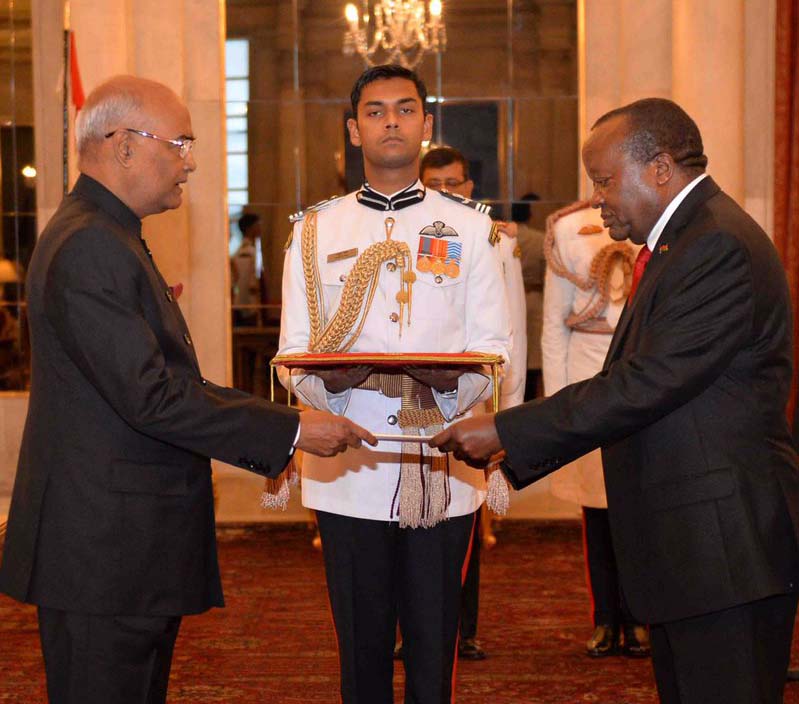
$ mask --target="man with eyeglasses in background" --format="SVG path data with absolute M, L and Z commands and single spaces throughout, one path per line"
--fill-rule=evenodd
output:
M 294 448 L 328 456 L 375 438 L 347 419 L 318 411 L 296 412 L 202 378 L 189 332 L 173 293 L 160 274 L 141 235 L 141 218 L 181 206 L 182 186 L 196 166 L 191 150 L 195 142 L 188 110 L 178 96 L 161 83 L 123 75 L 107 81 L 90 94 L 78 119 L 76 132 L 80 177 L 43 232 L 33 254 L 26 285 L 32 350 L 32 386 L 0 573 L 0 591 L 37 607 L 50 704 L 156 704 L 165 702 L 173 648 L 182 616 L 223 605 L 216 550 L 210 457 L 274 478 L 286 466 Z
M 520 256 L 521 252 L 514 239 L 504 235 L 497 241 L 497 249 L 502 265 L 509 308 L 512 337 L 510 363 L 503 377 L 500 398 L 500 409 L 510 408 L 522 402 L 524 397 L 527 350 L 525 296 Z M 495 541 L 490 529 L 490 515 L 484 503 L 476 521 L 469 563 L 464 582 L 461 601 L 460 634 L 458 649 L 459 658 L 466 660 L 483 660 L 488 656 L 477 638 L 479 602 L 480 559 L 481 543 L 487 535 L 486 546 L 490 547 Z M 420 179 L 426 187 L 471 199 L 475 185 L 470 176 L 468 159 L 458 150 L 448 146 L 431 148 L 420 161 Z

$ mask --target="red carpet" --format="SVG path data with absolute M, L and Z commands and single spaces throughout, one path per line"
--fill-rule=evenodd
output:
M 174 704 L 334 704 L 337 700 L 337 655 L 327 603 L 321 555 L 312 550 L 306 526 L 272 524 L 235 531 L 227 530 L 220 537 L 220 554 L 228 608 L 185 619 L 176 650 L 168 701 Z M 613 657 L 594 661 L 583 654 L 583 644 L 591 631 L 578 525 L 504 522 L 496 548 L 484 553 L 479 635 L 490 656 L 483 662 L 460 662 L 458 669 L 457 704 L 562 704 L 597 702 L 604 704 L 653 704 L 657 702 L 650 662 Z M 34 610 L 0 596 L 0 701 L 30 704 L 46 701 Z M 785 703 L 799 704 L 799 682 L 786 686 Z M 402 701 L 402 667 L 397 665 L 397 703 Z M 799 662 L 799 642 L 795 641 L 795 667 Z

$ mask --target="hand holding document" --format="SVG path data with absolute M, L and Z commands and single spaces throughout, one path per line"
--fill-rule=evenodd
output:
M 370 432 L 346 418 L 323 411 L 309 409 L 303 411 L 300 415 L 300 434 L 296 444 L 297 449 L 325 457 L 333 456 L 344 451 L 349 447 L 358 448 L 365 442 L 373 446 L 377 444 L 377 440 Z
M 437 448 L 444 452 L 452 452 L 455 458 L 464 461 L 475 468 L 485 468 L 494 456 L 502 450 L 501 442 L 497 432 L 493 414 L 482 414 L 465 419 L 446 428 L 431 439 L 430 446 Z

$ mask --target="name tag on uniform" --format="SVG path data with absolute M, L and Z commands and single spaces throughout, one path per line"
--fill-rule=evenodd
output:
M 354 248 L 345 250 L 338 252 L 329 254 L 327 258 L 327 263 L 331 263 L 355 257 L 358 255 L 358 248 Z

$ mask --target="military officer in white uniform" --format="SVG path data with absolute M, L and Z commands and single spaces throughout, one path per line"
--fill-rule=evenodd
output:
M 352 144 L 362 147 L 367 183 L 357 192 L 310 208 L 296 222 L 287 252 L 284 271 L 280 355 L 323 350 L 356 353 L 446 353 L 483 352 L 508 357 L 509 339 L 508 314 L 499 262 L 493 247 L 492 223 L 479 204 L 426 189 L 417 178 L 421 141 L 430 137 L 433 117 L 424 113 L 426 90 L 414 73 L 395 65 L 369 68 L 356 83 L 352 97 L 354 115 L 348 124 Z M 406 703 L 439 704 L 451 702 L 462 571 L 468 553 L 475 512 L 485 499 L 484 475 L 447 456 L 430 458 L 427 445 L 383 441 L 368 451 L 349 451 L 338 461 L 303 460 L 303 504 L 317 512 L 341 663 L 341 691 L 343 704 L 387 704 L 393 701 L 393 647 L 398 617 L 405 641 Z M 292 372 L 292 389 L 305 404 L 338 412 L 378 433 L 401 433 L 404 400 L 376 378 L 386 378 L 367 366 L 312 373 Z M 482 370 L 416 369 L 411 374 L 429 390 L 426 407 L 419 392 L 413 399 L 448 423 L 491 396 L 491 380 Z M 409 511 L 401 496 L 401 467 L 408 462 L 409 446 L 413 454 L 425 453 L 412 474 L 422 476 L 420 510 Z M 345 289 L 351 276 L 367 282 L 352 323 L 343 336 L 327 335 L 337 325 L 336 315 L 353 307 Z M 393 247 L 401 256 L 376 260 L 370 255 L 381 247 Z M 328 325 L 320 337 L 320 319 Z
M 544 247 L 548 264 L 545 282 L 542 345 L 544 390 L 547 396 L 553 395 L 569 384 L 591 377 L 601 370 L 615 329 L 628 295 L 638 245 L 614 240 L 603 226 L 600 214 L 586 200 L 569 205 L 549 216 Z M 551 474 L 551 491 L 557 497 L 581 505 L 583 514 L 586 571 L 593 610 L 594 630 L 586 645 L 587 654 L 594 657 L 622 654 L 631 657 L 647 657 L 650 651 L 648 634 L 645 627 L 635 621 L 622 596 L 612 542 L 605 490 L 601 451 L 596 449 Z

